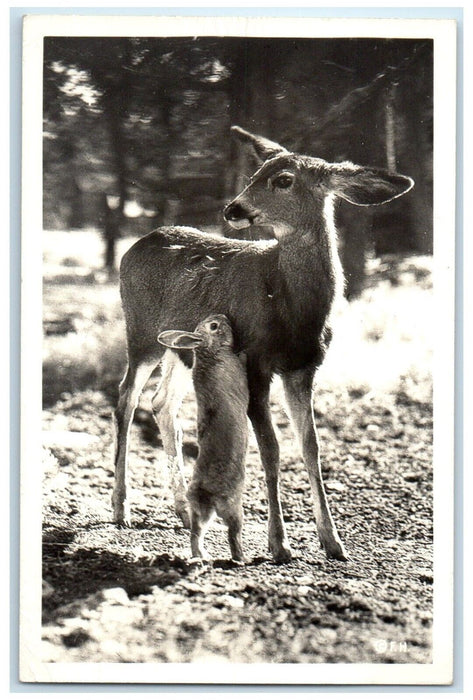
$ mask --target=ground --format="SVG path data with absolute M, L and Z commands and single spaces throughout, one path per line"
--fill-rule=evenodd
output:
M 263 471 L 253 437 L 250 442 L 246 473 L 244 547 L 248 563 L 244 566 L 231 565 L 224 526 L 216 519 L 205 541 L 214 561 L 203 565 L 191 561 L 189 535 L 173 513 L 162 448 L 150 412 L 153 381 L 145 390 L 132 429 L 130 458 L 133 528 L 119 530 L 111 523 L 112 461 L 112 416 L 118 377 L 124 366 L 124 336 L 116 282 L 98 273 L 92 261 L 94 246 L 71 260 L 60 247 L 58 234 L 46 235 L 45 268 L 43 563 L 43 660 L 61 662 L 190 662 L 211 660 L 254 662 L 367 663 L 430 663 L 433 594 L 431 323 L 430 259 L 426 258 L 372 260 L 368 287 L 360 299 L 340 307 L 334 342 L 319 376 L 314 411 L 320 435 L 325 482 L 332 513 L 350 558 L 346 563 L 327 560 L 317 541 L 308 480 L 284 411 L 280 384 L 276 379 L 272 394 L 272 409 L 280 440 L 283 511 L 294 555 L 291 563 L 275 565 L 267 551 L 267 504 Z M 196 452 L 194 398 L 189 394 L 182 411 L 187 475 L 191 474 Z

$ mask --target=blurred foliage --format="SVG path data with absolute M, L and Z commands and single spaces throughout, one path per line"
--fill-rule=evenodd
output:
M 372 247 L 377 254 L 408 250 L 430 253 L 432 248 L 432 121 L 433 117 L 432 44 L 431 40 L 369 39 L 263 39 L 196 37 L 172 38 L 48 37 L 44 46 L 44 224 L 46 228 L 103 227 L 103 194 L 116 196 L 122 234 L 142 233 L 162 223 L 177 223 L 201 226 L 221 224 L 221 206 L 239 190 L 256 164 L 230 140 L 229 129 L 232 122 L 276 140 L 293 150 L 334 160 L 348 159 L 363 164 L 394 168 L 414 177 L 417 185 L 411 193 L 374 213 L 359 215 L 359 228 L 352 227 L 353 209 L 340 205 L 339 222 L 345 249 L 345 266 L 349 280 L 362 273 L 365 254 Z M 127 203 L 134 202 L 133 219 L 127 211 Z
M 97 194 L 105 192 L 119 196 L 119 208 L 124 210 L 126 199 L 136 201 L 148 211 L 164 213 L 168 200 L 174 195 L 187 194 L 184 182 L 188 180 L 188 163 L 179 169 L 178 159 L 185 155 L 196 162 L 196 180 L 204 163 L 212 189 L 210 198 L 222 197 L 222 188 L 215 187 L 214 172 L 222 171 L 225 154 L 215 144 L 223 139 L 222 113 L 226 107 L 227 98 L 220 85 L 228 79 L 228 71 L 214 55 L 211 44 L 184 39 L 171 41 L 162 39 L 89 39 L 60 37 L 45 40 L 45 77 L 44 104 L 45 126 L 45 224 L 64 217 L 53 205 L 63 202 L 73 211 L 76 189 L 80 191 L 88 205 L 83 213 L 83 224 L 96 223 Z M 74 226 L 75 218 L 72 213 L 73 222 L 64 219 L 62 225 Z M 56 180 L 61 183 L 61 197 L 57 197 Z

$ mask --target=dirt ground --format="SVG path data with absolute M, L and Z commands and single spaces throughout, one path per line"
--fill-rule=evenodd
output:
M 316 416 L 322 445 L 325 482 L 333 516 L 350 557 L 346 563 L 327 560 L 316 539 L 308 480 L 283 409 L 280 385 L 276 380 L 272 398 L 273 415 L 280 437 L 283 510 L 294 557 L 290 564 L 274 565 L 267 551 L 267 504 L 263 471 L 253 436 L 247 462 L 243 543 L 248 563 L 241 567 L 231 565 L 225 529 L 216 519 L 205 540 L 213 559 L 212 564 L 191 563 L 189 535 L 173 513 L 162 448 L 150 414 L 151 382 L 143 395 L 132 430 L 130 458 L 133 528 L 122 530 L 112 525 L 111 496 L 113 481 L 111 416 L 114 404 L 104 387 L 64 391 L 44 409 L 43 570 L 43 660 L 47 662 L 191 662 L 213 660 L 237 662 L 366 663 L 431 663 L 433 530 L 432 525 L 432 410 L 429 386 L 416 394 L 412 375 L 405 374 L 387 390 L 377 390 L 364 382 L 322 381 L 316 397 Z M 182 412 L 186 469 L 189 477 L 196 454 L 194 399 L 189 394 Z M 56 288 L 45 293 L 46 306 L 51 309 L 55 295 L 67 293 Z M 370 342 L 376 346 L 375 322 L 369 323 Z
M 45 661 L 193 661 L 215 656 L 234 661 L 293 662 L 429 662 L 432 615 L 432 521 L 430 452 L 425 440 L 432 427 L 431 407 L 396 396 L 389 409 L 365 397 L 353 397 L 349 412 L 345 405 L 318 420 L 325 454 L 325 479 L 333 513 L 351 558 L 347 563 L 327 561 L 316 540 L 307 477 L 293 444 L 288 423 L 277 402 L 273 405 L 282 445 L 282 484 L 284 513 L 295 557 L 291 564 L 273 565 L 266 548 L 267 506 L 263 475 L 255 444 L 251 444 L 246 477 L 244 544 L 249 563 L 244 567 L 232 568 L 224 528 L 216 522 L 207 536 L 208 549 L 215 558 L 213 565 L 189 565 L 189 535 L 173 514 L 165 472 L 158 460 L 163 452 L 153 444 L 150 416 L 142 410 L 133 429 L 131 452 L 134 528 L 120 531 L 111 523 L 110 495 L 112 487 L 110 407 L 101 393 L 91 391 L 64 398 L 45 414 L 45 458 L 44 533 L 44 578 L 51 587 L 44 600 Z M 186 455 L 195 455 L 195 443 L 187 442 Z M 190 473 L 192 457 L 186 461 Z M 188 414 L 194 410 L 189 399 Z

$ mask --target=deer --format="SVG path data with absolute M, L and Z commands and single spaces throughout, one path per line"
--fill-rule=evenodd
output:
M 233 135 L 256 155 L 259 166 L 246 186 L 224 209 L 224 218 L 234 230 L 261 224 L 271 227 L 274 239 L 259 241 L 225 238 L 191 228 L 174 226 L 159 228 L 138 240 L 123 256 L 120 268 L 120 289 L 126 324 L 128 367 L 119 388 L 119 399 L 114 415 L 116 438 L 115 463 L 115 484 L 112 497 L 114 520 L 120 526 L 130 526 L 127 466 L 130 425 L 141 391 L 165 352 L 160 381 L 152 400 L 152 410 L 159 428 L 170 474 L 176 512 L 186 527 L 190 525 L 182 451 L 182 433 L 177 415 L 187 389 L 192 363 L 192 351 L 166 349 L 155 341 L 158 335 L 169 327 L 192 331 L 201 319 L 213 313 L 226 314 L 234 331 L 235 353 L 245 352 L 249 397 L 248 414 L 257 442 L 265 474 L 268 502 L 268 549 L 276 563 L 288 562 L 292 557 L 281 506 L 279 474 L 279 446 L 271 416 L 270 387 L 274 374 L 281 377 L 287 410 L 308 475 L 319 542 L 327 557 L 345 562 L 347 554 L 332 517 L 322 478 L 319 440 L 314 415 L 313 399 L 315 374 L 324 359 L 331 337 L 331 314 L 335 300 L 343 286 L 343 274 L 337 248 L 334 203 L 339 197 L 357 206 L 381 205 L 407 193 L 415 184 L 410 177 L 382 169 L 357 165 L 348 161 L 332 163 L 316 157 L 297 154 L 264 137 L 233 126 Z
M 198 446 L 199 450 L 187 496 L 190 507 L 191 539 L 191 551 L 194 559 L 211 560 L 204 546 L 205 531 L 214 513 L 222 518 L 228 529 L 228 538 L 233 562 L 244 563 L 241 535 L 243 518 L 242 500 L 248 439 L 248 422 L 247 413 L 249 397 L 244 355 L 239 357 L 234 351 L 233 333 L 226 315 L 213 314 L 199 323 L 193 332 L 170 330 L 162 332 L 158 337 L 160 343 L 171 349 L 193 350 L 194 356 L 192 375 L 197 403 Z

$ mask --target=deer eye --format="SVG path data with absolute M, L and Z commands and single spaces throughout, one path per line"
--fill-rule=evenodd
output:
M 282 173 L 275 177 L 272 182 L 273 187 L 280 189 L 288 189 L 293 184 L 294 178 L 293 174 L 287 173 Z

